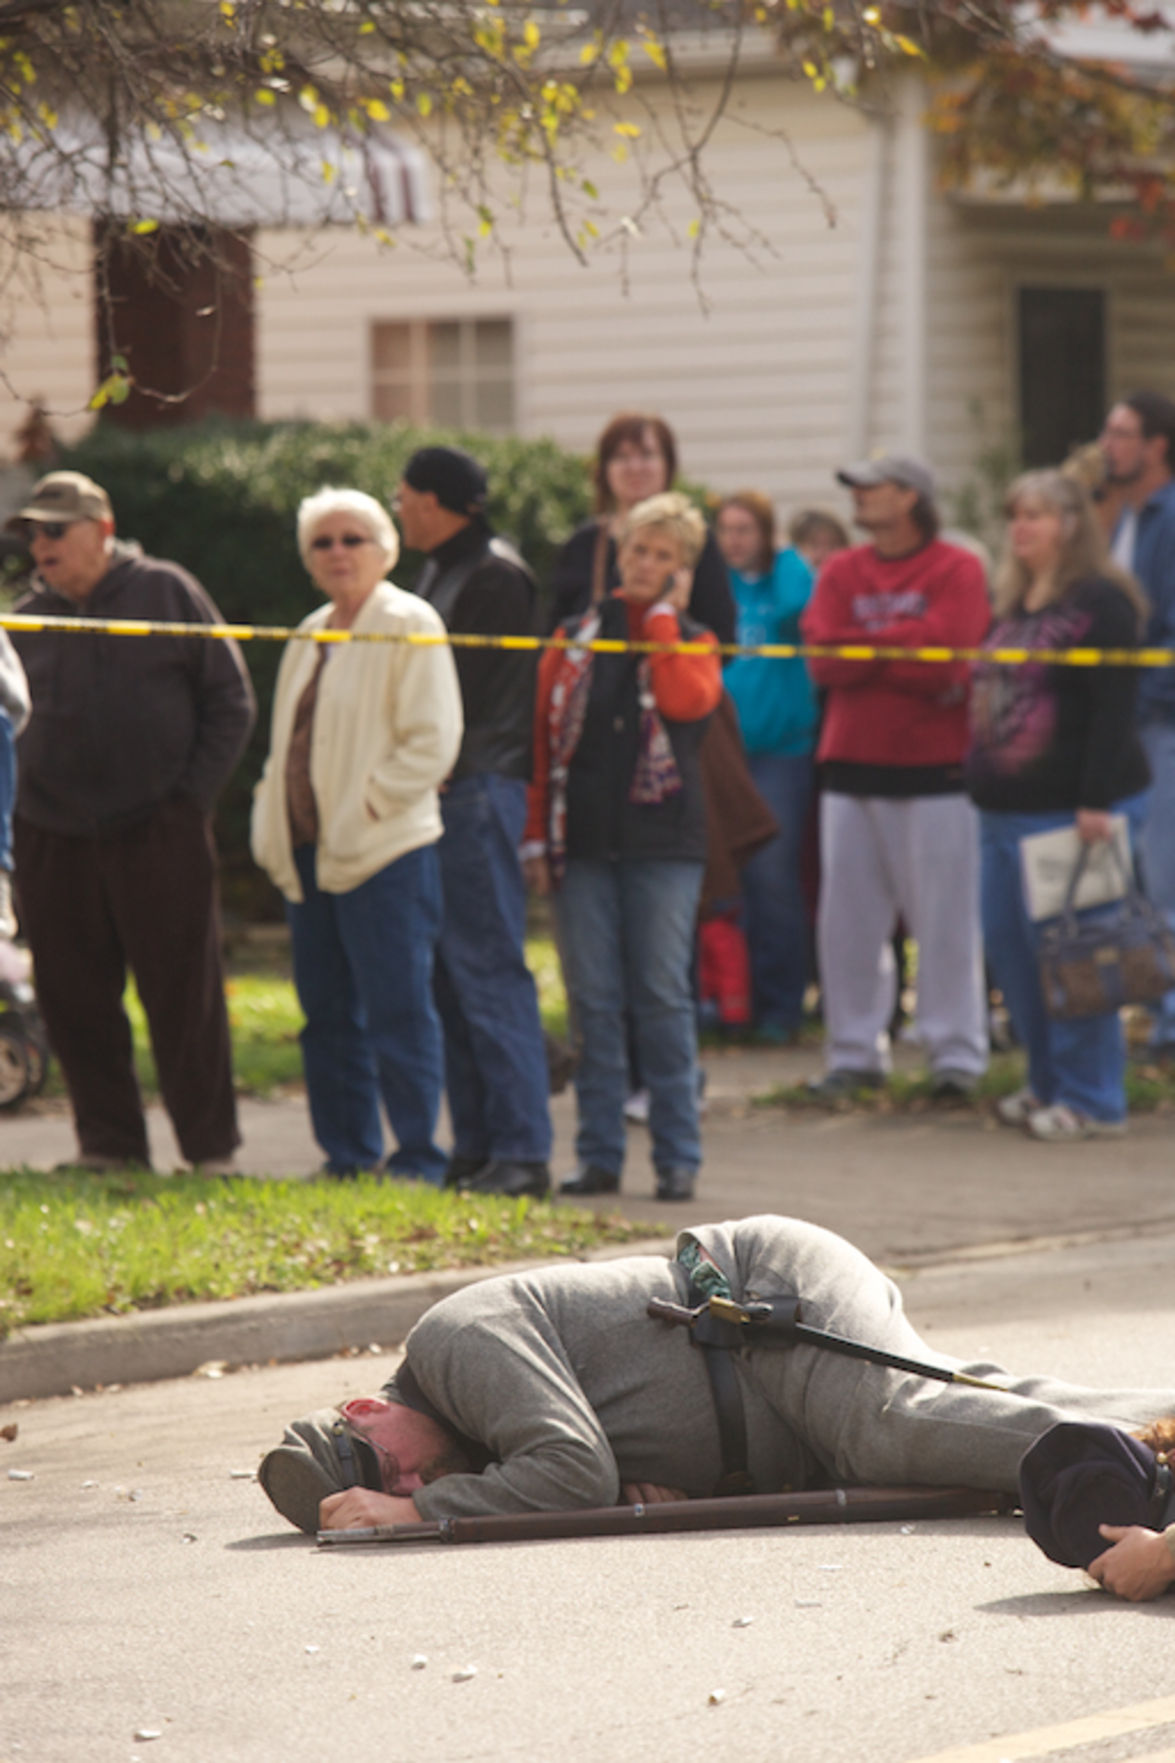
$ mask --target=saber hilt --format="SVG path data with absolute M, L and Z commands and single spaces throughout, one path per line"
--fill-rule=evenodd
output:
M 653 1297 L 646 1306 L 648 1315 L 689 1328 L 698 1345 L 734 1348 L 756 1346 L 777 1347 L 802 1341 L 843 1355 L 949 1384 L 955 1384 L 1007 1394 L 1002 1385 L 950 1368 L 902 1355 L 815 1327 L 801 1321 L 801 1300 L 790 1297 L 740 1302 L 716 1294 L 694 1308 Z

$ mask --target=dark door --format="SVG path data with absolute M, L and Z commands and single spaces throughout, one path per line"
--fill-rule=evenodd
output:
M 1103 290 L 1082 288 L 1022 287 L 1019 291 L 1019 371 L 1020 417 L 1025 465 L 1033 467 L 1060 465 L 1074 447 L 1096 439 L 1105 416 L 1105 296 Z

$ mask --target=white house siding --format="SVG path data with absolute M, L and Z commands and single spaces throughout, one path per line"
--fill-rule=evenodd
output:
M 537 218 L 503 229 L 512 253 L 512 286 L 489 256 L 472 286 L 453 266 L 404 244 L 389 253 L 358 237 L 340 235 L 320 262 L 291 278 L 269 273 L 259 295 L 259 399 L 264 416 L 362 417 L 370 413 L 369 330 L 372 321 L 481 315 L 514 317 L 519 370 L 518 429 L 586 451 L 611 413 L 631 406 L 661 410 L 678 432 L 686 471 L 721 489 L 752 483 L 769 489 L 784 508 L 836 498 L 831 473 L 844 460 L 865 125 L 841 106 L 779 78 L 748 78 L 708 150 L 707 166 L 720 195 L 774 248 L 749 258 L 715 236 L 707 245 L 700 272 L 709 311 L 703 311 L 689 277 L 688 198 L 676 190 L 667 201 L 680 243 L 655 216 L 629 252 L 629 291 L 622 290 L 616 255 L 601 252 L 586 269 L 575 262 L 550 223 Z M 745 117 L 758 131 L 785 124 L 801 159 L 837 211 L 834 228 L 783 145 L 738 124 Z M 611 207 L 633 181 L 603 152 L 587 168 Z M 262 239 L 262 248 L 287 253 L 289 241 Z
M 69 439 L 84 433 L 92 420 L 85 407 L 94 389 L 95 357 L 89 224 L 76 220 L 37 219 L 13 224 L 10 237 L 25 223 L 34 230 L 35 249 L 27 254 L 20 270 L 5 263 L 6 274 L 0 288 L 0 358 L 5 378 L 0 384 L 0 458 L 11 456 L 15 435 L 33 402 L 40 402 L 54 412 L 54 428 Z

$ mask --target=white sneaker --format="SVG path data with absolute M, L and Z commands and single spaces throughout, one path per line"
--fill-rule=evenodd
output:
M 1003 1097 L 996 1102 L 995 1109 L 996 1114 L 1001 1123 L 1010 1127 L 1023 1128 L 1026 1124 L 1030 1116 L 1041 1109 L 1042 1105 L 1039 1100 L 1027 1086 L 1011 1094 Z
M 624 1113 L 627 1120 L 639 1124 L 647 1125 L 649 1117 L 649 1095 L 648 1090 L 642 1088 L 629 1095 L 624 1106 Z
M 12 900 L 11 877 L 8 871 L 0 869 L 0 936 L 10 941 L 17 936 L 17 925 Z
M 1104 1121 L 1080 1114 L 1062 1102 L 1031 1112 L 1024 1123 L 1029 1135 L 1039 1140 L 1049 1142 L 1068 1142 L 1085 1139 L 1124 1136 L 1127 1130 L 1125 1121 Z

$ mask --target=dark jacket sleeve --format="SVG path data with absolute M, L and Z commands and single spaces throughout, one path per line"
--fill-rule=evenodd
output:
M 531 581 L 508 562 L 490 555 L 480 563 L 461 591 L 447 622 L 453 633 L 487 635 L 534 635 L 534 591 Z M 461 686 L 466 727 L 479 728 L 498 711 L 504 694 L 516 691 L 530 698 L 534 688 L 535 654 L 522 651 L 482 650 L 454 646 L 454 657 Z
M 210 811 L 241 756 L 256 718 L 256 703 L 252 685 L 238 645 L 231 639 L 194 639 L 193 680 L 196 732 L 187 768 L 180 782 L 181 792 L 192 796 L 206 812 Z M 213 624 L 225 622 L 211 599 L 191 577 L 183 586 L 188 608 L 184 616 L 187 622 Z
M 736 639 L 736 610 L 726 566 L 712 533 L 707 531 L 706 540 L 694 571 L 694 581 L 688 608 L 691 617 L 711 631 L 722 645 L 733 644 Z
M 1084 671 L 1088 702 L 1078 808 L 1107 809 L 1120 792 L 1124 748 L 1134 739 L 1138 668 L 1101 666 Z M 1097 582 L 1087 590 L 1088 599 L 1096 611 L 1092 625 L 1080 646 L 1114 649 L 1133 649 L 1139 645 L 1139 617 L 1126 595 L 1110 583 Z
M 546 622 L 548 631 L 552 632 L 561 624 L 587 610 L 591 596 L 592 572 L 598 524 L 594 519 L 578 528 L 565 543 L 557 556 L 547 588 Z

